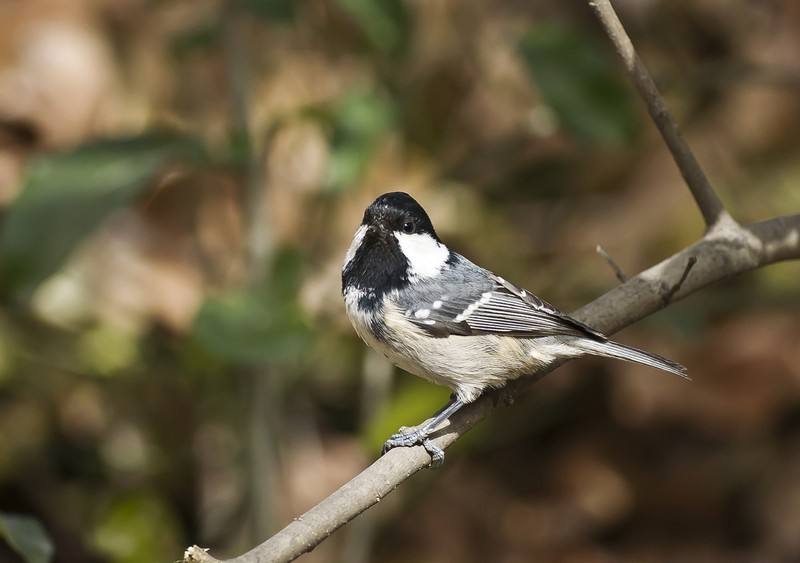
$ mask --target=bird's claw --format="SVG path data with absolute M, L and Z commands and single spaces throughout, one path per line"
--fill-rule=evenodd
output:
M 429 438 L 427 433 L 417 428 L 410 428 L 402 427 L 399 432 L 392 435 L 384 444 L 382 450 L 382 455 L 386 453 L 390 450 L 399 447 L 410 447 L 418 445 L 422 445 L 431 457 L 430 467 L 437 467 L 443 464 L 445 455 L 443 449 L 435 445 Z
M 437 446 L 428 438 L 423 440 L 422 444 L 431 457 L 431 461 L 429 466 L 433 468 L 440 467 L 444 462 L 445 454 L 443 449 Z
M 398 447 L 409 447 L 422 444 L 427 438 L 427 434 L 416 428 L 411 428 L 403 427 L 397 432 L 389 437 L 383 445 L 382 454 L 384 454 L 391 449 Z

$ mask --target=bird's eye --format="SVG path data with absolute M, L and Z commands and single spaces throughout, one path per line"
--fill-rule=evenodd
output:
M 413 234 L 416 229 L 416 225 L 412 222 L 410 221 L 403 223 L 402 228 L 403 232 L 407 234 Z

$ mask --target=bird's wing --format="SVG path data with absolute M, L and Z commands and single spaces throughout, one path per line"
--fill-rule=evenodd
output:
M 412 322 L 435 336 L 493 334 L 531 338 L 544 336 L 567 335 L 581 336 L 605 342 L 606 337 L 597 331 L 570 317 L 535 295 L 514 285 L 500 277 L 489 273 L 485 284 L 455 284 L 428 299 L 415 303 L 414 309 L 405 309 L 405 315 Z

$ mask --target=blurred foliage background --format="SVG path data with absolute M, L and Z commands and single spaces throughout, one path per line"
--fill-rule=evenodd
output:
M 0 562 L 173 562 L 190 542 L 213 548 L 217 555 L 241 553 L 323 498 L 377 456 L 381 442 L 400 425 L 418 423 L 446 401 L 447 392 L 390 368 L 359 343 L 343 314 L 339 274 L 342 258 L 366 204 L 382 192 L 403 188 L 423 202 L 449 245 L 569 311 L 615 285 L 614 275 L 593 249 L 600 242 L 628 273 L 637 272 L 701 236 L 701 219 L 663 145 L 584 2 L 415 0 L 8 0 L 0 3 Z M 800 268 L 786 263 L 727 281 L 632 327 L 619 338 L 689 365 L 692 385 L 640 367 L 607 361 L 576 361 L 539 383 L 529 398 L 487 420 L 452 449 L 444 469 L 422 474 L 308 555 L 304 561 L 425 562 L 797 561 L 800 556 Z M 800 4 L 792 0 L 618 0 L 615 4 L 705 167 L 736 217 L 745 222 L 800 210 Z

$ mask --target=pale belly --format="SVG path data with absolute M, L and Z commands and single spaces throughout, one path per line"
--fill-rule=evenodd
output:
M 450 387 L 462 401 L 471 402 L 487 388 L 501 387 L 511 380 L 523 375 L 528 374 L 560 357 L 569 357 L 577 355 L 575 349 L 562 337 L 553 337 L 529 339 L 495 335 L 432 337 L 423 330 L 407 320 L 401 312 L 389 306 L 385 307 L 386 328 L 382 340 L 377 339 L 368 328 L 365 316 L 357 310 L 354 303 L 347 303 L 348 316 L 360 337 L 370 346 L 400 368 L 434 383 Z

